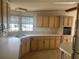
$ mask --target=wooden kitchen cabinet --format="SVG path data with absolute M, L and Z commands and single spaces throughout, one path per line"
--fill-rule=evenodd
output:
M 20 57 L 21 57 L 30 52 L 30 39 L 29 38 L 25 38 L 21 40 L 20 53 Z
M 49 28 L 54 28 L 55 26 L 55 21 L 54 16 L 49 16 Z
M 21 51 L 22 56 L 26 54 L 27 50 L 27 42 L 22 42 L 21 45 L 21 50 L 22 52 Z
M 44 40 L 40 39 L 38 39 L 38 50 L 43 50 L 44 48 Z
M 60 40 L 61 42 L 61 36 L 41 36 L 43 37 L 39 36 L 37 37 L 32 37 L 32 39 L 30 41 L 31 46 L 30 44 L 30 50 L 32 51 L 36 51 L 49 49 L 55 49 L 59 48 L 59 47 L 61 43 Z
M 54 23 L 55 21 L 55 28 L 59 28 L 60 26 L 60 17 L 58 16 L 54 16 L 54 21 L 55 19 Z
M 66 16 L 63 17 L 64 22 L 63 23 L 65 27 L 68 26 L 68 17 Z
M 44 47 L 45 49 L 49 49 L 49 39 L 45 39 L 44 42 Z
M 59 48 L 61 43 L 61 37 L 59 36 L 58 35 L 55 39 L 55 45 L 56 43 L 55 48 Z
M 42 27 L 43 23 L 43 16 L 37 16 L 37 24 L 36 22 L 37 27 Z
M 35 51 L 38 50 L 38 39 L 34 38 L 32 38 L 30 42 L 31 46 L 30 45 L 31 51 Z
M 47 16 L 43 16 L 43 27 L 48 27 L 49 25 L 49 17 Z
M 73 37 L 69 35 L 70 36 L 63 36 L 63 42 L 66 43 L 71 43 L 73 39 Z
M 65 16 L 63 17 L 64 23 L 63 21 L 64 27 L 72 27 L 73 21 L 73 17 L 71 16 Z
M 72 27 L 73 21 L 73 17 L 71 15 L 69 18 L 69 24 L 68 25 Z
M 56 46 L 55 41 L 55 37 L 50 37 L 50 44 L 49 42 L 50 46 L 49 44 L 50 49 L 55 49 L 55 44 Z

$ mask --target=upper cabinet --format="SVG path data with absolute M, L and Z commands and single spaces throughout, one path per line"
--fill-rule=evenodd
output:
M 63 27 L 72 27 L 72 24 L 73 24 L 73 17 L 72 16 L 37 16 L 37 22 L 36 23 L 37 23 L 37 27 L 49 27 L 49 28 L 56 28 L 56 29 L 61 27 L 61 20 L 63 22 L 63 24 L 62 23 Z M 61 19 L 63 17 L 63 19 Z M 63 20 L 63 21 L 62 20 Z
M 55 19 L 54 23 L 55 21 L 55 28 L 59 28 L 60 26 L 60 17 L 59 16 L 55 16 L 54 19 Z
M 58 16 L 37 16 L 37 27 L 44 27 L 55 28 L 59 28 L 60 26 L 60 17 Z
M 48 27 L 49 25 L 49 17 L 47 16 L 37 16 L 37 27 Z
M 43 27 L 48 27 L 49 25 L 49 17 L 47 16 L 43 16 Z
M 37 16 L 37 27 L 42 27 L 43 24 L 43 20 L 42 16 Z
M 50 28 L 54 28 L 55 26 L 55 21 L 54 16 L 49 16 L 49 26 Z
M 72 27 L 73 21 L 73 17 L 71 16 L 64 16 L 63 19 L 64 20 L 63 23 L 64 27 Z
M 60 16 L 49 16 L 49 27 L 52 28 L 59 28 L 60 26 Z

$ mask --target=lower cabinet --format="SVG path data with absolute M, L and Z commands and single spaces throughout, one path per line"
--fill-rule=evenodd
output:
M 25 42 L 21 44 L 22 48 L 21 47 L 22 54 L 21 52 L 22 55 L 26 54 L 27 50 L 27 44 Z
M 20 56 L 24 56 L 25 54 L 29 53 L 30 49 L 28 48 L 30 48 L 29 44 L 30 46 L 30 42 L 29 38 L 25 38 L 27 39 L 22 39 L 21 42 L 20 53 L 21 51 Z
M 59 48 L 59 47 L 61 43 L 60 40 L 61 42 L 61 36 L 37 36 L 35 37 L 36 36 L 28 38 L 21 39 L 21 46 L 20 51 L 21 51 L 20 55 L 21 57 L 25 55 L 31 51 L 35 51 L 44 50 L 51 49 L 55 49 Z
M 51 49 L 55 49 L 59 48 L 61 43 L 61 38 L 62 40 L 61 36 L 55 36 L 51 37 L 53 36 L 48 37 L 50 36 L 46 37 L 41 37 L 37 36 L 39 37 L 32 37 L 32 39 L 30 41 L 30 50 L 33 51 L 40 50 Z
M 38 46 L 37 45 L 37 39 L 31 39 L 30 44 L 31 44 L 30 49 L 32 51 L 36 51 Z
M 41 41 L 39 38 L 38 43 L 38 48 L 39 50 L 43 50 L 44 48 L 44 40 L 41 39 Z
M 55 49 L 55 44 L 56 46 L 55 41 L 55 37 L 50 37 L 50 38 L 49 42 L 50 41 L 49 45 L 50 43 L 49 48 L 51 49 Z
M 49 39 L 45 39 L 44 42 L 44 49 L 49 49 L 49 42 L 50 44 Z

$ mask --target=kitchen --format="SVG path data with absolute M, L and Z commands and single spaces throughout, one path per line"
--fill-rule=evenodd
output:
M 73 41 L 74 35 L 76 40 L 77 34 L 76 35 L 75 34 L 75 31 L 78 31 L 74 29 L 76 28 L 74 27 L 79 25 L 76 25 L 77 16 L 78 10 L 77 2 L 68 2 L 70 3 L 62 2 L 53 2 L 55 3 L 48 2 L 44 3 L 44 1 L 42 5 L 41 1 L 38 5 L 37 3 L 37 7 L 40 6 L 40 7 L 36 9 L 35 10 L 32 8 L 32 10 L 30 9 L 31 7 L 29 7 L 29 8 L 26 6 L 24 7 L 27 7 L 27 8 L 22 7 L 23 6 L 18 4 L 22 1 L 14 1 L 10 0 L 9 3 L 7 0 L 5 3 L 5 0 L 1 0 L 1 4 L 0 2 L 1 8 L 2 8 L 0 14 L 1 12 L 1 20 L 0 20 L 2 25 L 0 35 L 1 36 L 0 39 L 0 58 L 3 59 L 31 59 L 36 58 L 41 59 L 45 58 L 50 59 L 48 58 L 52 59 L 50 58 L 57 59 L 70 59 L 75 57 L 72 57 L 72 55 L 76 57 L 76 59 L 78 58 L 73 54 L 76 53 L 73 48 L 71 47 L 75 45 L 72 45 Z M 34 5 L 33 7 L 34 1 L 32 5 L 31 5 L 33 8 L 35 5 Z M 30 1 L 29 0 L 29 4 L 27 4 L 27 5 L 31 6 L 29 5 L 30 3 Z M 7 16 L 5 20 L 5 15 Z M 22 2 L 24 5 L 25 0 L 24 2 Z M 5 9 L 4 8 L 6 5 L 6 9 Z M 47 6 L 47 10 L 46 8 L 45 6 Z M 18 6 L 16 5 L 17 3 L 18 5 Z M 50 5 L 54 4 L 53 5 L 53 6 Z M 58 8 L 60 6 L 62 7 Z M 26 9 L 28 8 L 28 9 L 30 10 L 28 10 Z M 43 7 L 41 6 L 44 5 Z M 56 5 L 58 6 L 57 8 Z M 48 7 L 51 6 L 50 8 Z M 38 9 L 41 8 L 43 9 Z M 7 10 L 7 12 L 5 11 L 6 10 Z M 37 55 L 34 54 L 36 53 Z M 52 55 L 53 57 L 50 56 Z M 49 4 L 50 3 L 52 4 Z M 53 8 L 54 7 L 56 8 Z M 74 8 L 75 7 L 77 8 Z

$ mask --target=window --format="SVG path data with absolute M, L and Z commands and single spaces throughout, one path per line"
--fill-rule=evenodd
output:
M 22 31 L 33 31 L 33 17 L 29 16 L 25 17 L 22 17 Z
M 33 31 L 33 17 L 31 16 L 11 16 L 9 23 L 9 31 Z
M 10 20 L 9 21 L 9 31 L 19 31 L 19 22 L 18 22 L 19 20 L 18 16 L 11 16 Z

